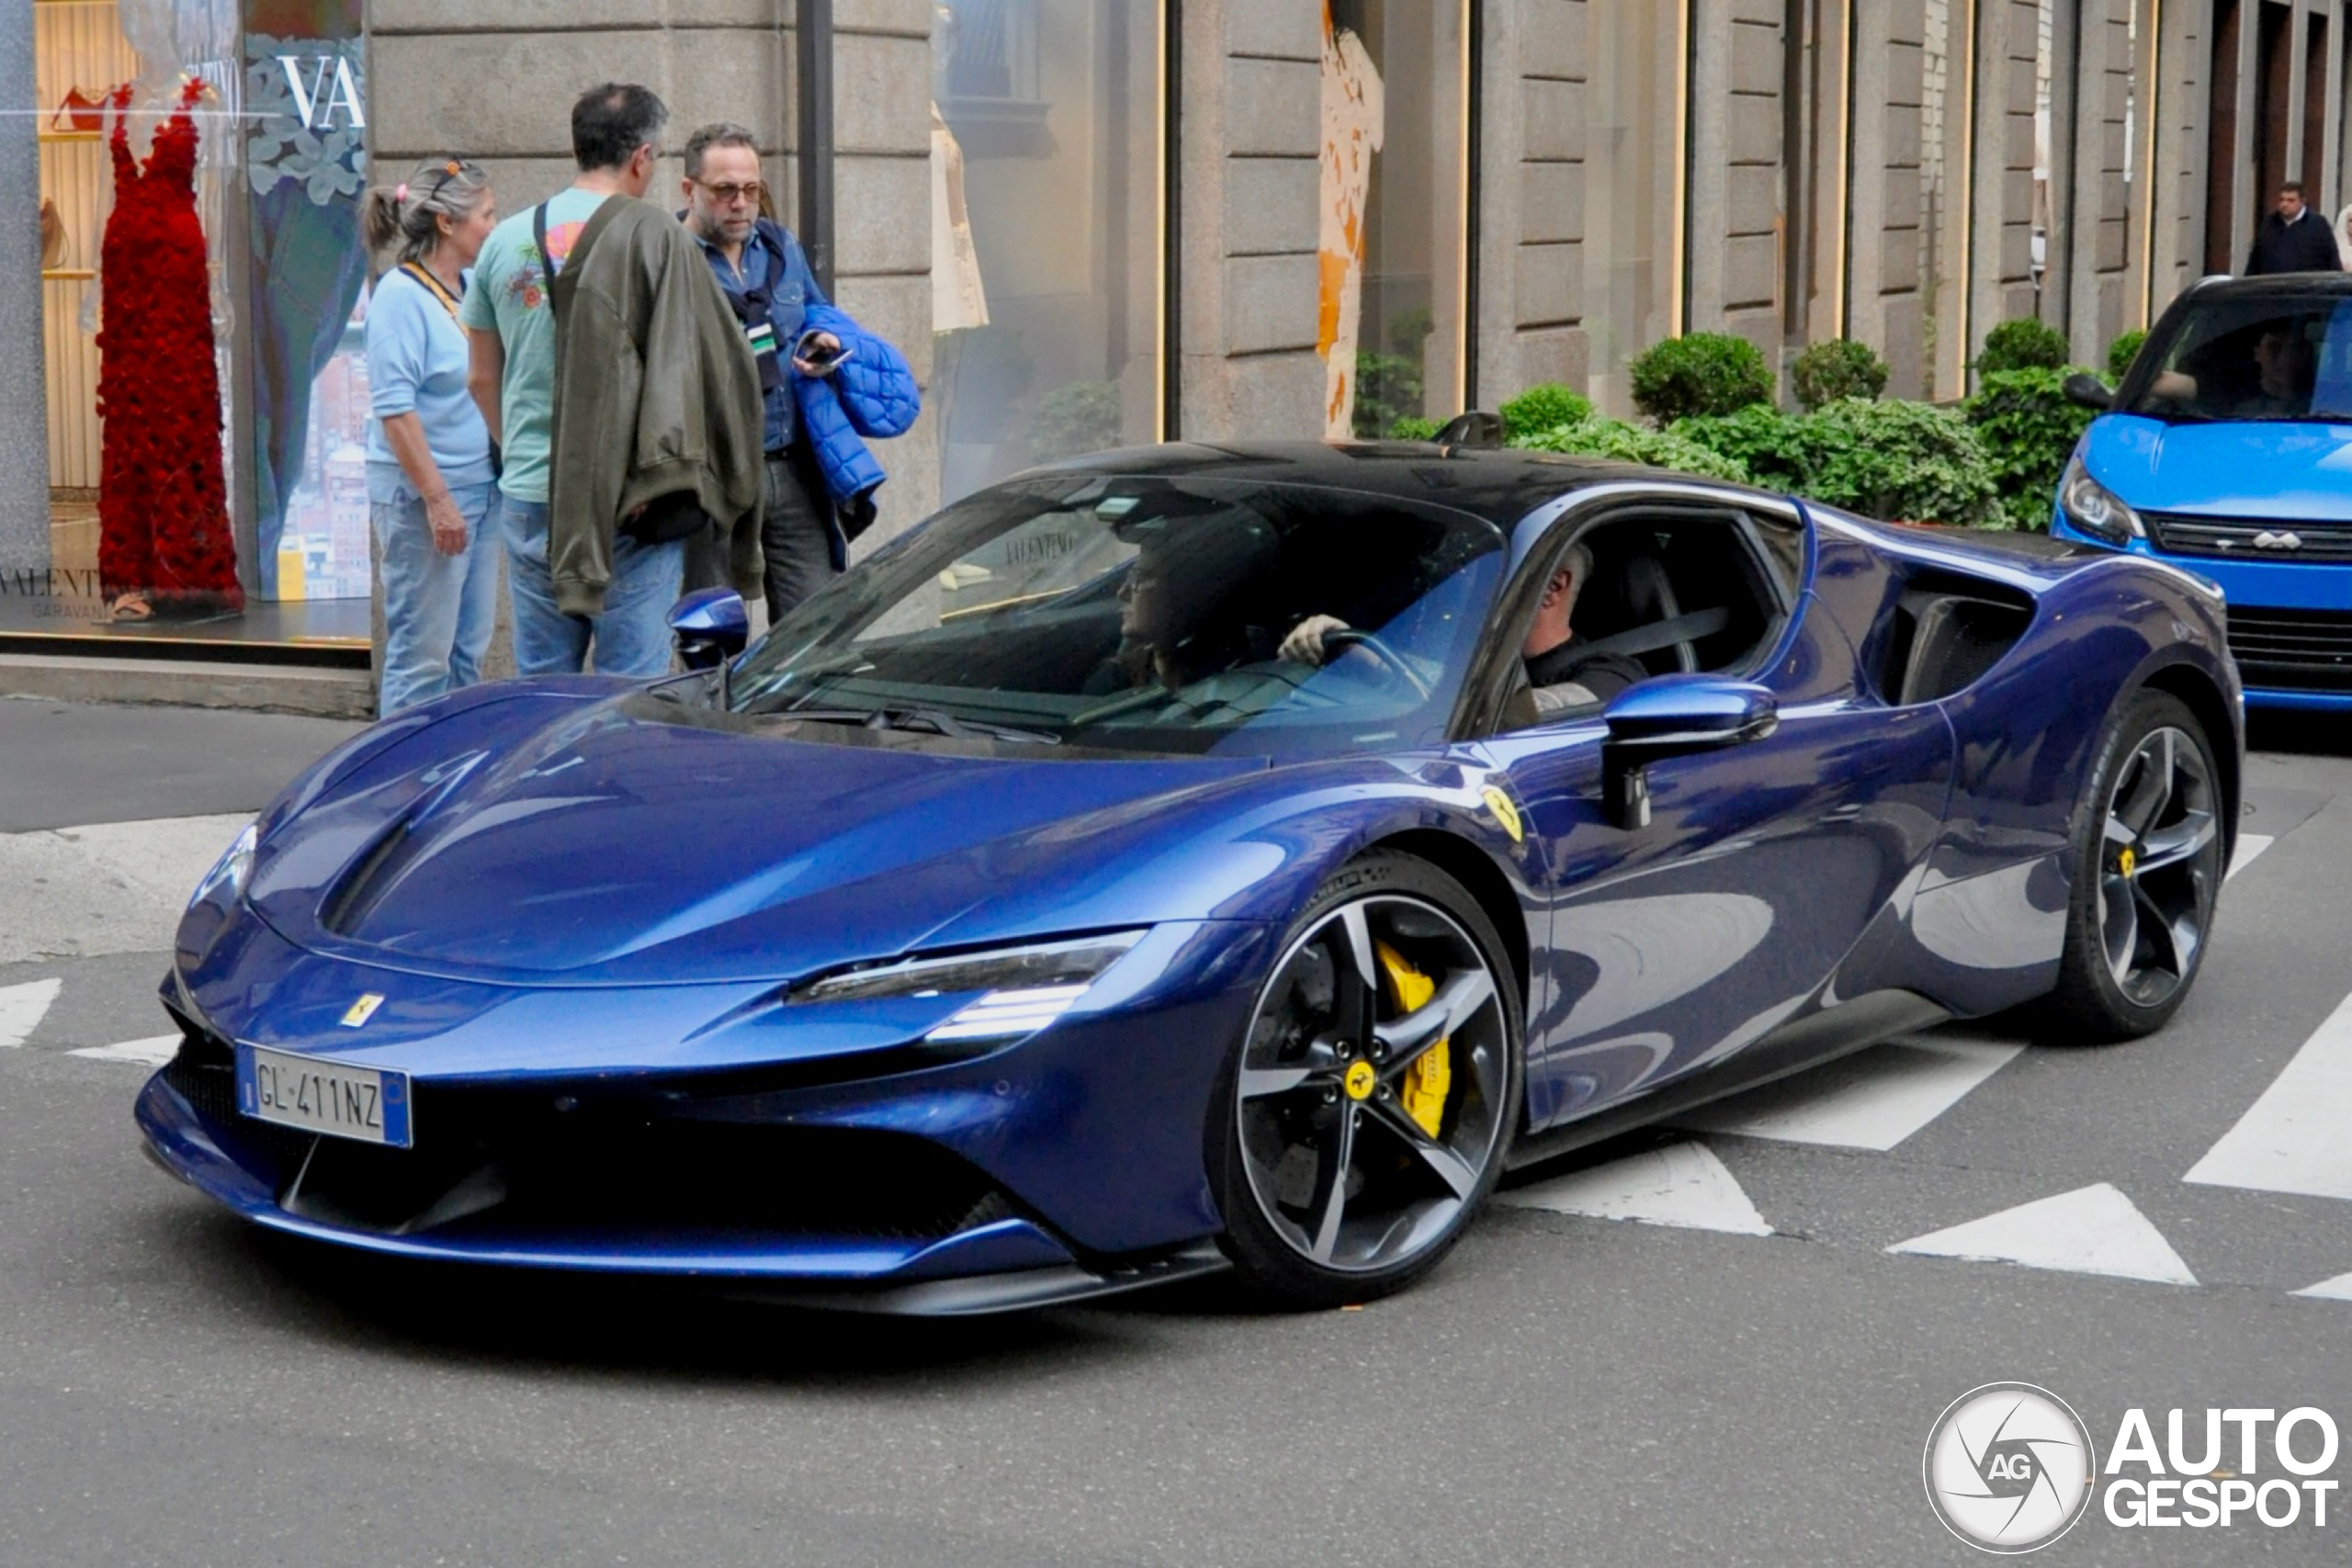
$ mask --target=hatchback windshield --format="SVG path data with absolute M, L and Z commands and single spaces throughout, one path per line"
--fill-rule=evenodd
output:
M 1503 569 L 1503 535 L 1484 520 L 1376 497 L 1299 487 L 1204 479 L 1080 475 L 1015 482 L 970 498 L 831 584 L 782 622 L 736 671 L 729 702 L 737 711 L 1093 749 L 1297 757 L 1440 740 Z M 1281 656 L 1284 642 L 1301 623 L 1329 616 L 1320 664 Z
M 2352 421 L 2352 300 L 2284 295 L 2270 299 L 2241 295 L 2188 305 L 2167 342 L 2154 345 L 2154 370 L 2136 367 L 2125 412 L 2172 421 Z

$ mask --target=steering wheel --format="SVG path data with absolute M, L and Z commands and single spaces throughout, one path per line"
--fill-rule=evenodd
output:
M 1374 633 L 1352 628 L 1338 628 L 1324 632 L 1322 641 L 1327 650 L 1353 644 L 1375 655 L 1379 666 L 1407 684 L 1423 703 L 1431 700 L 1433 694 L 1428 683 L 1391 649 Z M 1326 667 L 1332 663 L 1327 653 Z

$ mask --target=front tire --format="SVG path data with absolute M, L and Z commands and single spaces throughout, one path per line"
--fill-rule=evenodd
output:
M 1381 852 L 1350 863 L 1318 890 L 1291 929 L 1226 1073 L 1209 1131 L 1207 1156 L 1227 1229 L 1220 1241 L 1250 1292 L 1279 1305 L 1303 1309 L 1363 1302 L 1400 1290 L 1433 1268 L 1453 1246 L 1498 1179 L 1518 1120 L 1522 1085 L 1521 1000 L 1515 973 L 1491 921 L 1461 886 L 1422 861 Z
M 2224 872 L 2224 802 L 2212 753 L 2201 726 L 2185 704 L 2162 691 L 2141 691 L 2125 704 L 2105 735 L 2075 825 L 2068 923 L 2060 982 L 2046 1009 L 2051 1024 L 2066 1038 L 2095 1043 L 2137 1038 L 2160 1028 L 2183 1002 L 2201 964 Z

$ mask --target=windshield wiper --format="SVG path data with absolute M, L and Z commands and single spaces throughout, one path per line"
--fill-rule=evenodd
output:
M 873 709 L 828 708 L 784 709 L 773 716 L 789 720 L 858 725 L 867 728 L 928 732 L 958 739 L 988 739 L 1058 746 L 1063 739 L 1057 733 L 963 718 L 940 709 L 922 707 L 884 707 Z

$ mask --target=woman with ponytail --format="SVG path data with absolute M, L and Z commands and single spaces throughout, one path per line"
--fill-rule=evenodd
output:
M 379 549 L 387 630 L 379 711 L 386 716 L 478 681 L 495 619 L 500 516 L 491 436 L 467 389 L 469 348 L 456 318 L 471 265 L 498 216 L 485 174 L 477 164 L 454 158 L 424 164 L 400 186 L 369 191 L 363 212 L 370 248 L 393 251 L 395 265 L 379 279 L 367 314 L 366 341 L 371 406 L 368 457 L 371 521 Z

